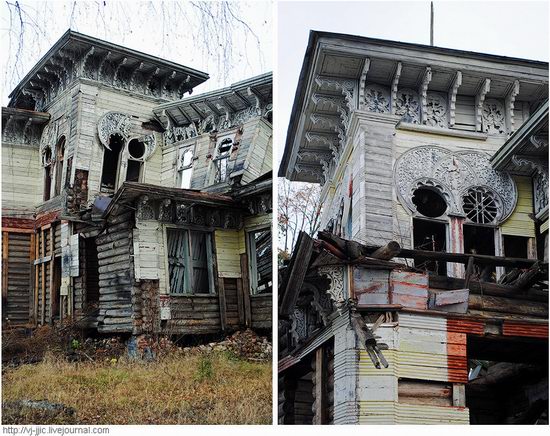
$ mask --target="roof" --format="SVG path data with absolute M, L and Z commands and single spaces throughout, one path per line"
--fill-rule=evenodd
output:
M 187 80 L 186 87 L 192 88 L 206 81 L 209 77 L 207 73 L 151 55 L 73 31 L 69 29 L 34 66 L 9 95 L 11 99 L 10 106 L 15 106 L 18 97 L 24 88 L 37 88 L 29 83 L 33 81 L 40 83 L 47 79 L 56 83 L 63 80 L 59 77 L 64 75 L 68 70 L 72 70 L 72 74 L 66 74 L 72 78 L 82 76 L 82 70 L 78 71 L 77 65 L 88 56 L 98 57 L 100 65 L 102 60 L 107 59 L 115 64 L 123 64 L 125 68 L 138 69 L 146 74 L 153 74 L 157 77 L 168 76 L 173 80 Z
M 153 109 L 154 114 L 166 124 L 169 118 L 173 125 L 179 126 L 201 121 L 210 113 L 219 116 L 228 113 L 234 114 L 252 108 L 259 107 L 264 108 L 272 103 L 272 85 L 273 77 L 272 72 L 263 74 L 234 83 L 227 87 L 195 95 L 188 96 L 180 100 L 162 104 Z
M 491 78 L 491 87 L 486 98 L 504 98 L 509 92 L 515 80 L 519 80 L 521 85 L 517 100 L 536 101 L 548 97 L 548 63 L 538 61 L 438 47 L 327 32 L 311 31 L 296 89 L 284 151 L 278 175 L 293 180 L 319 182 L 320 161 L 330 159 L 332 142 L 339 138 L 329 130 L 313 133 L 330 139 L 323 144 L 317 144 L 313 153 L 308 148 L 309 139 L 304 135 L 315 123 L 309 116 L 315 107 L 323 117 L 339 121 L 340 115 L 334 108 L 323 104 L 323 99 L 312 101 L 315 92 L 322 96 L 341 99 L 343 95 L 334 92 L 334 82 L 356 81 L 365 74 L 368 81 L 390 87 L 399 61 L 403 67 L 399 75 L 399 88 L 417 88 L 427 68 L 431 68 L 433 75 L 429 85 L 429 91 L 446 92 L 451 88 L 457 71 L 461 71 L 463 78 L 459 91 L 460 95 L 475 96 L 486 78 Z M 294 167 L 300 150 L 300 165 L 312 171 L 302 170 L 298 176 Z M 316 79 L 328 79 L 317 83 Z M 368 73 L 363 73 L 366 65 Z
M 549 104 L 548 98 L 520 127 L 502 146 L 492 157 L 491 161 L 495 169 L 517 172 L 518 170 L 512 161 L 514 155 L 526 155 L 531 157 L 535 157 L 548 161 L 548 147 L 546 142 L 546 146 L 536 145 L 531 142 L 532 136 L 541 133 L 546 135 L 546 141 L 548 140 L 548 126 Z M 531 172 L 532 168 L 521 167 L 523 172 L 527 171 Z

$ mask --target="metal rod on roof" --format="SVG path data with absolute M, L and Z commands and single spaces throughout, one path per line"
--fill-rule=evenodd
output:
M 430 45 L 433 46 L 434 44 L 434 16 L 433 1 L 431 1 L 430 22 Z

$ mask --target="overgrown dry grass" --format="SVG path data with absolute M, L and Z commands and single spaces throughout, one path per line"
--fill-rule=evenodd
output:
M 2 376 L 3 386 L 2 403 L 23 399 L 44 400 L 61 404 L 76 409 L 75 424 L 271 424 L 271 363 L 253 363 L 237 359 L 227 354 L 218 354 L 209 355 L 169 356 L 152 363 L 124 361 L 73 363 L 48 355 L 44 361 L 35 365 L 23 365 L 14 369 L 8 369 Z M 27 415 L 16 417 L 20 424 L 54 424 L 57 422 L 36 422 L 36 416 Z M 4 413 L 3 424 L 11 424 L 9 414 Z

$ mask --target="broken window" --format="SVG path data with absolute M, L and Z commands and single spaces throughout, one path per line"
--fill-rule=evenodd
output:
M 56 146 L 55 182 L 54 191 L 54 196 L 60 195 L 61 191 L 61 185 L 62 179 L 64 158 L 65 146 L 66 139 L 63 135 L 59 140 Z
M 413 204 L 415 204 L 418 212 L 424 216 L 434 218 L 439 217 L 445 213 L 447 209 L 447 203 L 441 194 L 437 191 L 428 187 L 420 187 L 414 191 L 412 199 Z
M 109 144 L 109 148 L 105 148 L 102 168 L 101 189 L 102 192 L 113 192 L 116 188 L 121 151 L 122 151 L 124 144 L 123 138 L 117 134 L 110 135 Z
M 180 150 L 180 156 L 178 160 L 178 164 L 177 187 L 184 189 L 189 189 L 191 185 L 191 179 L 193 167 L 193 146 L 189 146 Z
M 168 259 L 170 290 L 171 294 L 206 294 L 214 292 L 213 260 L 212 259 L 212 241 L 210 233 L 183 229 L 167 229 Z
M 249 243 L 250 282 L 251 290 L 252 294 L 266 294 L 272 292 L 272 244 L 271 229 L 264 229 L 248 233 Z
M 50 200 L 51 184 L 51 170 L 52 166 L 51 157 L 51 149 L 48 147 L 46 147 L 43 157 L 44 177 L 44 188 L 43 197 L 44 201 Z
M 225 182 L 228 176 L 228 164 L 230 153 L 231 148 L 233 141 L 229 138 L 225 138 L 220 141 L 217 147 L 217 153 L 216 157 L 214 161 L 215 167 L 215 172 L 214 183 L 218 183 Z
M 139 182 L 141 177 L 143 162 L 143 157 L 145 153 L 145 144 L 137 139 L 132 139 L 128 144 L 128 151 L 129 157 L 128 161 L 126 177 L 125 181 L 135 182 Z
M 446 251 L 446 243 L 447 237 L 446 224 L 441 222 L 434 221 L 415 218 L 413 221 L 413 233 L 414 249 L 438 252 Z M 415 267 L 428 271 L 434 272 L 440 275 L 447 275 L 447 267 L 446 262 L 440 261 L 428 261 L 420 260 L 415 262 Z

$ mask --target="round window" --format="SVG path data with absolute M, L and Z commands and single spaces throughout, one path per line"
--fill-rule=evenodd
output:
M 498 213 L 498 209 L 494 194 L 485 188 L 479 187 L 470 188 L 463 197 L 463 210 L 469 220 L 476 223 L 484 224 L 495 223 Z
M 128 151 L 131 157 L 135 159 L 140 159 L 144 156 L 145 152 L 145 144 L 136 139 L 133 139 L 129 142 L 128 147 Z
M 436 190 L 425 187 L 420 187 L 414 191 L 412 199 L 413 204 L 415 205 L 418 212 L 424 216 L 434 218 L 439 217 L 445 213 L 447 209 L 447 203 L 441 194 Z

